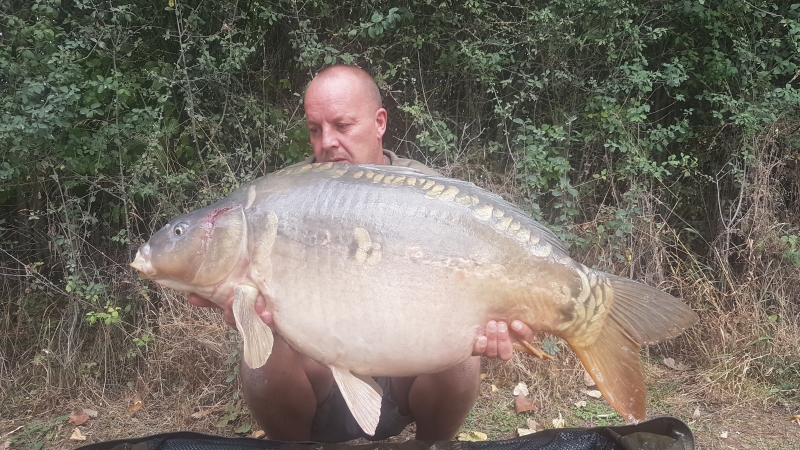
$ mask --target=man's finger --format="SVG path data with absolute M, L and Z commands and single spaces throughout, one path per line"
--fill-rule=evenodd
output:
M 527 325 L 522 322 L 518 320 L 514 320 L 511 324 L 511 331 L 514 337 L 518 339 L 523 340 L 527 342 L 531 342 L 534 338 L 534 334 L 532 330 Z
M 209 300 L 198 295 L 194 293 L 187 294 L 187 301 L 194 306 L 201 307 L 220 307 Z
M 226 308 L 225 310 L 224 308 L 223 316 L 224 320 L 227 324 L 233 328 L 236 328 L 236 322 L 234 314 L 232 309 L 230 308 Z
M 509 336 L 508 327 L 505 321 L 500 321 L 497 325 L 496 345 L 497 351 L 497 356 L 502 360 L 506 361 L 512 358 L 513 348 L 512 342 Z
M 266 300 L 263 295 L 259 294 L 255 303 L 255 312 L 261 319 L 265 324 L 271 327 L 274 321 L 272 311 L 266 310 Z
M 491 319 L 486 326 L 485 332 L 485 336 L 487 340 L 487 344 L 484 356 L 488 357 L 493 358 L 497 357 L 497 323 Z
M 485 353 L 487 345 L 487 339 L 485 335 L 480 335 L 476 340 L 473 350 L 472 356 L 481 356 Z

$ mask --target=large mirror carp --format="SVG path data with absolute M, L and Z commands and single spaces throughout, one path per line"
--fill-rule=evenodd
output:
M 682 301 L 649 286 L 588 268 L 572 259 L 555 235 L 507 201 L 468 182 L 424 175 L 408 168 L 323 163 L 285 169 L 250 182 L 217 203 L 172 220 L 141 246 L 132 265 L 144 277 L 178 291 L 193 292 L 222 306 L 234 296 L 234 313 L 244 345 L 243 358 L 250 367 L 261 367 L 269 357 L 273 342 L 272 332 L 253 311 L 256 298 L 262 293 L 274 315 L 274 329 L 300 352 L 328 367 L 361 428 L 373 435 L 380 413 L 381 395 L 371 376 L 410 376 L 441 371 L 469 359 L 478 331 L 490 320 L 521 320 L 533 329 L 555 334 L 569 344 L 612 407 L 631 423 L 645 419 L 645 386 L 638 348 L 677 335 L 697 321 L 697 317 Z

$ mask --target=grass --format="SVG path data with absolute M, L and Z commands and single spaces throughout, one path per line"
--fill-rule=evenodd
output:
M 591 400 L 587 400 L 585 406 L 573 406 L 570 408 L 573 416 L 577 419 L 575 426 L 584 427 L 598 427 L 622 425 L 626 424 L 625 420 L 620 416 L 605 402 Z M 574 426 L 569 424 L 568 426 Z

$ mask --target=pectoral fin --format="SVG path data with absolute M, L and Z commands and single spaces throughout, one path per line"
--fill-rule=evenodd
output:
M 243 340 L 243 354 L 245 363 L 252 368 L 257 368 L 263 366 L 271 354 L 274 340 L 272 330 L 256 315 L 254 307 L 259 291 L 251 286 L 240 285 L 235 288 L 234 293 L 233 310 L 237 328 Z
M 333 374 L 335 380 L 350 410 L 361 428 L 368 434 L 374 436 L 379 420 L 381 408 L 382 390 L 371 377 L 359 376 L 352 374 L 349 370 L 332 366 L 330 368 Z

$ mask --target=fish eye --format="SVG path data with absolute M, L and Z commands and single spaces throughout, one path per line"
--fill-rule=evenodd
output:
M 185 233 L 187 226 L 185 223 L 180 223 L 175 226 L 173 232 L 176 236 L 181 236 Z

